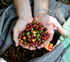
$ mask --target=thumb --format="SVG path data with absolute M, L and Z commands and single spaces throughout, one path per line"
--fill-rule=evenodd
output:
M 15 41 L 15 45 L 18 46 L 19 46 L 19 42 L 18 37 L 19 33 L 17 31 L 13 31 L 13 40 Z
M 62 27 L 56 19 L 55 18 L 53 25 L 54 23 L 54 27 L 56 27 L 59 33 L 63 35 L 64 35 L 64 31 L 63 31 Z

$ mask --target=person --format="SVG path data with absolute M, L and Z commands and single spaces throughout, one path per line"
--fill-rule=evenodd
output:
M 29 0 L 14 0 L 14 2 L 16 10 L 18 17 L 18 19 L 13 29 L 13 40 L 15 41 L 15 45 L 18 46 L 20 45 L 24 48 L 31 50 L 35 50 L 36 48 L 31 46 L 25 45 L 18 41 L 18 36 L 25 28 L 27 24 L 32 22 L 33 20 L 34 19 L 37 21 L 41 22 L 44 26 L 48 29 L 49 37 L 45 42 L 40 45 L 37 45 L 38 50 L 39 49 L 43 47 L 52 40 L 54 33 L 54 27 L 56 27 L 60 34 L 64 35 L 64 33 L 62 27 L 57 20 L 57 19 L 49 15 L 48 14 L 48 10 L 49 6 L 48 8 L 49 0 L 34 0 L 34 18 L 32 16 L 31 8 Z

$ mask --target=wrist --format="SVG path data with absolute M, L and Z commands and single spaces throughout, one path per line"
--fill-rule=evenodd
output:
M 45 9 L 40 9 L 36 11 L 34 11 L 34 16 L 39 16 L 43 14 L 47 14 L 49 12 Z
M 42 16 L 47 15 L 48 15 L 47 11 L 40 11 L 34 14 L 34 18 L 37 22 Z
M 33 17 L 27 17 L 23 18 L 18 18 L 18 21 L 22 20 L 24 22 L 31 23 L 33 21 Z
M 17 11 L 18 18 L 25 18 L 32 17 L 32 14 L 30 9 L 28 10 L 29 9 L 23 10 L 25 9 L 21 9 Z
M 32 17 L 32 14 L 28 13 L 24 14 L 24 12 L 23 12 L 19 14 L 18 13 L 18 18 L 19 18 L 23 19 L 24 17 L 24 19 Z

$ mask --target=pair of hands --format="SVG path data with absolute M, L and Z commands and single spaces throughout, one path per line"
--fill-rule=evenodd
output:
M 37 21 L 41 22 L 42 24 L 43 25 L 48 29 L 49 37 L 45 42 L 40 45 L 37 45 L 38 50 L 39 49 L 43 47 L 52 40 L 54 33 L 54 27 L 56 27 L 59 32 L 59 33 L 63 35 L 64 33 L 61 26 L 55 18 L 47 14 L 44 14 L 40 16 L 35 16 L 34 19 Z M 24 48 L 31 50 L 35 50 L 36 48 L 31 46 L 25 45 L 24 45 L 20 42 L 18 41 L 18 37 L 19 33 L 21 33 L 25 28 L 27 24 L 32 22 L 33 20 L 33 17 L 28 17 L 24 18 L 19 18 L 16 24 L 13 29 L 13 35 L 14 33 L 13 38 L 14 42 L 15 40 L 16 46 L 20 45 Z

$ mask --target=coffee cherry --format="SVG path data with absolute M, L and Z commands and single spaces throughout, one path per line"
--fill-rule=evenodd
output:
M 35 41 L 38 39 L 34 38 Z
M 33 22 L 36 24 L 36 21 Z
M 43 38 L 42 43 L 45 41 Z
M 52 47 L 51 45 L 50 49 L 54 48 Z
M 31 47 L 33 44 L 31 41 L 30 43 Z
M 51 46 L 51 43 L 47 44 L 50 46 Z
M 33 34 L 31 37 L 32 38 L 34 38 Z
M 32 42 L 30 38 L 29 42 Z
M 19 41 L 21 41 L 21 38 L 18 38 Z
M 22 31 L 21 34 L 24 34 L 24 31 Z
M 26 36 L 23 36 L 23 39 L 26 40 Z
M 31 25 L 29 22 L 28 25 Z
M 46 33 L 42 32 L 42 36 L 43 35 Z
M 30 44 L 31 43 L 26 44 L 29 46 Z
M 41 36 L 39 35 L 41 34 L 37 34 L 37 37 Z
M 39 39 L 39 37 L 35 38 L 38 39 Z
M 24 29 L 27 31 L 28 31 L 28 28 Z
M 37 43 L 33 42 L 34 45 Z
M 34 31 L 31 32 L 34 34 L 36 34 L 36 32 Z
M 21 36 L 23 36 L 25 35 L 21 33 Z
M 20 41 L 23 42 L 23 40 Z
M 41 30 L 41 34 L 43 31 L 44 30 Z
M 47 31 L 47 36 L 49 36 L 49 33 Z
M 47 34 L 47 31 L 44 32 Z
M 39 41 L 34 42 L 37 44 L 38 42 Z
M 41 39 L 41 35 L 39 38 Z
M 30 31 L 31 29 L 32 28 L 27 29 Z
M 31 37 L 29 34 L 28 36 L 29 40 Z
M 46 37 L 46 34 L 44 34 L 44 37 Z
M 42 30 L 46 27 L 42 26 L 41 29 Z
M 41 38 L 44 39 L 44 37 Z
M 27 25 L 26 28 L 29 28 L 29 25 Z
M 35 47 L 35 45 L 32 46 Z
M 41 31 L 41 29 L 38 30 Z
M 35 29 L 37 30 L 38 28 L 36 25 Z
M 35 42 L 35 39 L 32 39 L 32 42 Z
M 31 30 L 33 28 L 32 24 L 31 26 Z
M 40 43 L 42 42 L 38 42 L 38 45 L 42 44 Z
M 35 29 L 31 28 L 31 32 L 32 31 Z
M 36 37 L 36 34 L 33 34 L 34 37 Z
M 19 36 L 20 39 L 22 37 L 20 33 Z
M 27 42 L 24 42 L 25 45 L 27 45 Z
M 42 25 L 40 22 L 37 24 Z
M 49 36 L 46 36 L 47 40 Z
M 46 36 L 45 38 L 44 36 L 44 40 L 47 40 Z
M 27 32 L 27 36 L 30 35 L 30 32 Z
M 29 39 L 27 39 L 27 41 L 32 41 Z
M 38 41 L 41 41 L 41 39 L 38 39 Z

